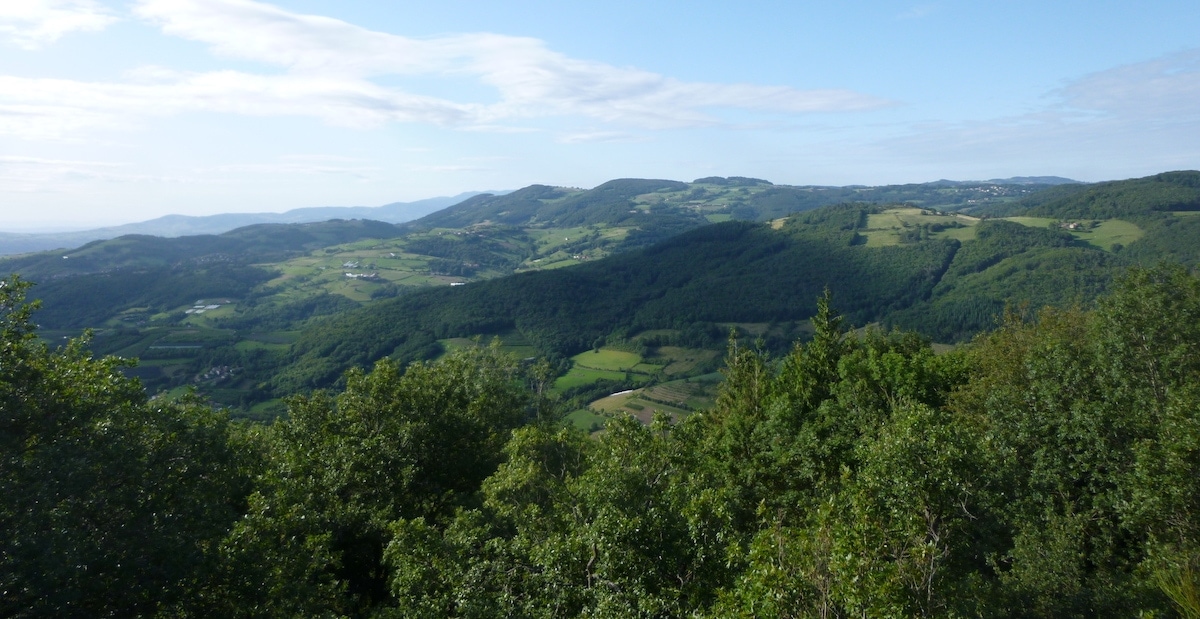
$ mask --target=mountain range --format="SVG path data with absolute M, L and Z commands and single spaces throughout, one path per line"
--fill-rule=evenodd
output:
M 173 214 L 141 222 L 79 231 L 34 233 L 0 232 L 0 256 L 76 247 L 92 241 L 111 239 L 126 235 L 149 235 L 169 238 L 205 234 L 219 234 L 250 225 L 271 223 L 290 224 L 310 223 L 338 219 L 368 219 L 392 223 L 400 223 L 412 220 L 467 199 L 482 192 L 467 192 L 451 197 L 437 197 L 411 202 L 397 202 L 375 207 L 315 207 L 299 208 L 280 213 L 228 213 L 203 216 L 193 216 Z
M 392 223 L 401 223 L 417 219 L 481 194 L 500 196 L 510 191 L 471 191 L 448 197 L 438 197 L 410 202 L 397 202 L 375 207 L 311 207 L 294 209 L 281 213 L 227 213 L 203 216 L 169 215 L 142 222 L 78 231 L 31 233 L 0 232 L 0 256 L 75 247 L 92 241 L 110 239 L 132 234 L 171 237 L 207 234 L 219 234 L 249 225 L 271 223 L 295 224 L 320 222 L 335 219 L 368 219 Z M 1078 184 L 1078 181 L 1056 176 L 1040 176 L 976 181 L 957 181 L 941 180 L 922 185 L 933 187 L 970 187 L 992 185 L 1006 186 Z M 835 201 L 847 191 L 878 189 L 864 186 L 841 187 L 808 186 L 795 188 Z M 748 182 L 771 184 L 764 181 L 734 177 L 729 182 Z M 919 187 L 923 184 L 900 186 L 898 187 Z
M 256 224 L 220 234 L 169 238 L 133 234 L 72 249 L 4 259 L 0 268 L 35 281 L 44 338 L 61 338 L 94 328 L 93 351 L 143 359 L 135 371 L 152 393 L 192 387 L 223 405 L 249 412 L 289 394 L 335 385 L 347 368 L 367 366 L 386 356 L 404 362 L 434 358 L 473 338 L 498 338 L 511 353 L 550 360 L 564 394 L 596 383 L 601 390 L 703 374 L 730 331 L 759 338 L 768 349 L 784 349 L 803 332 L 824 290 L 851 323 L 902 327 L 949 345 L 991 328 L 1004 310 L 1092 303 L 1126 267 L 1167 261 L 1200 264 L 1200 172 L 1182 171 L 1107 183 L 938 183 L 877 187 L 789 187 L 758 179 L 710 177 L 693 181 L 618 179 L 588 190 L 537 185 L 504 194 L 478 194 L 404 224 L 350 218 L 303 224 Z M 620 371 L 591 368 L 577 355 L 612 346 L 642 360 Z M 691 374 L 660 372 L 690 358 Z

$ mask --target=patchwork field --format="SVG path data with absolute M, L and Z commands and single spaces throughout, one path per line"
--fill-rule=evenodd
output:
M 940 213 L 918 208 L 897 208 L 869 215 L 867 228 L 864 234 L 867 247 L 882 247 L 928 239 L 949 238 L 965 241 L 975 238 L 975 227 L 981 220 L 967 215 L 951 213 Z M 1123 220 L 1111 219 L 1100 221 L 1062 222 L 1074 223 L 1076 227 L 1063 227 L 1062 229 L 1081 241 L 1107 251 L 1112 251 L 1115 246 L 1128 244 L 1141 238 L 1145 233 L 1136 224 Z M 1053 218 L 1018 216 L 1001 219 L 1030 227 L 1047 228 L 1061 223 Z
M 973 228 L 981 220 L 977 218 L 957 213 L 942 213 L 925 209 L 911 207 L 892 209 L 869 215 L 865 234 L 867 247 L 879 247 L 932 238 L 955 238 L 961 240 L 968 240 L 975 237 Z

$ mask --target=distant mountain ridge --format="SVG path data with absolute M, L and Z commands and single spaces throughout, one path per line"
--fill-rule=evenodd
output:
M 955 181 L 947 180 L 905 185 L 798 186 L 776 185 L 766 180 L 744 177 L 714 177 L 699 178 L 690 184 L 666 180 L 622 179 L 607 182 L 590 190 L 535 185 L 516 191 L 474 191 L 410 202 L 398 202 L 376 207 L 311 207 L 294 209 L 281 213 L 230 213 L 205 216 L 169 215 L 142 222 L 80 231 L 41 233 L 0 232 L 0 256 L 76 247 L 97 240 L 105 240 L 133 234 L 173 238 L 192 235 L 219 234 L 249 225 L 269 223 L 313 223 L 336 219 L 367 219 L 395 224 L 421 220 L 427 225 L 461 225 L 478 215 L 477 208 L 492 209 L 496 222 L 527 223 L 530 218 L 542 219 L 565 216 L 564 208 L 579 206 L 569 199 L 558 208 L 547 208 L 545 202 L 579 193 L 582 202 L 633 198 L 636 192 L 672 187 L 709 186 L 720 188 L 739 187 L 767 187 L 771 189 L 734 216 L 743 219 L 756 219 L 769 214 L 776 216 L 846 201 L 886 202 L 913 200 L 910 189 L 947 187 L 958 189 L 990 185 L 1027 186 L 1085 185 L 1078 181 L 1056 176 L 1028 176 L 980 181 Z M 513 200 L 497 200 L 512 194 Z M 971 199 L 964 194 L 960 201 Z
M 43 233 L 16 233 L 0 232 L 0 255 L 9 255 L 63 248 L 74 248 L 92 241 L 110 239 L 133 234 L 173 238 L 177 237 L 210 234 L 219 234 L 250 225 L 274 223 L 293 224 L 322 222 L 334 219 L 367 219 L 395 224 L 410 221 L 440 210 L 478 195 L 483 192 L 465 192 L 454 196 L 430 198 L 411 202 L 397 202 L 375 207 L 310 207 L 293 209 L 282 213 L 227 213 L 204 216 L 168 215 L 143 222 L 79 231 Z M 503 195 L 506 191 L 492 191 L 492 195 Z
M 205 394 L 237 408 L 335 383 L 345 370 L 388 357 L 404 362 L 433 358 L 461 339 L 498 337 L 525 355 L 546 354 L 560 362 L 605 342 L 623 342 L 647 332 L 661 344 L 720 349 L 731 324 L 766 329 L 765 346 L 790 345 L 826 288 L 850 323 L 909 328 L 942 343 L 958 342 L 991 328 L 1006 307 L 1089 304 L 1128 266 L 1172 262 L 1200 265 L 1200 171 L 1175 171 L 1144 178 L 1091 184 L 922 184 L 875 187 L 792 187 L 746 178 L 707 177 L 690 182 L 618 178 L 590 189 L 535 185 L 503 195 L 482 194 L 402 225 L 358 218 L 299 224 L 257 224 L 218 234 L 167 238 L 132 234 L 79 247 L 0 259 L 0 267 L 36 283 L 40 324 L 56 340 L 95 327 L 94 352 L 156 360 L 137 374 L 151 391 L 181 387 L 212 366 L 240 367 L 238 379 L 205 388 Z M 221 299 L 219 313 L 188 314 L 202 299 Z

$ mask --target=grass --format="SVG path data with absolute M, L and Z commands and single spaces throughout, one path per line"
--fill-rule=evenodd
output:
M 1106 251 L 1111 251 L 1116 244 L 1126 245 L 1139 239 L 1144 235 L 1144 231 L 1132 222 L 1116 219 L 1102 220 L 1094 227 L 1087 227 L 1077 230 L 1065 230 L 1077 239 Z M 1050 218 L 1032 217 L 1011 217 L 1004 219 L 1032 227 L 1049 227 L 1055 224 L 1056 220 Z
M 932 231 L 929 238 L 951 238 L 964 241 L 973 239 L 975 235 L 974 228 L 980 221 L 976 218 L 960 214 L 931 214 L 935 212 L 918 208 L 907 207 L 887 210 L 883 212 L 869 215 L 866 229 L 859 232 L 867 238 L 866 246 L 871 247 L 893 246 L 901 244 L 901 234 L 905 231 L 924 225 L 942 224 L 948 226 L 958 223 L 961 227 L 947 227 L 940 231 Z
M 692 371 L 698 365 L 709 361 L 718 355 L 718 351 L 665 346 L 658 348 L 658 354 L 672 360 L 663 370 L 663 373 L 669 376 L 679 375 Z
M 655 413 L 664 413 L 671 417 L 672 421 L 677 421 L 691 414 L 691 411 L 659 403 L 642 400 L 636 403 L 643 407 L 628 414 L 631 414 L 644 424 L 652 423 Z
M 582 367 L 590 369 L 616 371 L 630 371 L 643 360 L 641 356 L 635 353 L 607 348 L 581 353 L 571 358 L 576 367 Z
M 592 369 L 576 366 L 555 381 L 554 390 L 563 391 L 572 388 L 593 383 L 602 380 L 611 380 L 620 381 L 626 378 L 625 372 Z
M 604 416 L 587 409 L 580 409 L 569 414 L 564 418 L 564 422 L 586 432 L 594 432 L 602 429 L 607 422 L 608 418 Z
M 650 423 L 656 413 L 664 413 L 677 421 L 695 411 L 710 409 L 714 402 L 721 377 L 718 373 L 701 377 L 671 381 L 645 388 L 616 393 L 591 402 L 587 407 L 592 411 L 606 415 L 627 414 L 635 417 L 644 423 Z
M 592 410 L 607 413 L 614 413 L 620 411 L 628 412 L 626 405 L 636 398 L 640 390 L 633 390 L 626 392 L 622 392 L 605 397 L 592 402 L 587 407 Z
M 1021 216 L 1019 217 L 1011 217 L 1003 218 L 1004 221 L 1009 221 L 1029 227 L 1035 227 L 1046 228 L 1053 224 L 1056 220 L 1050 218 Z
M 881 247 L 901 244 L 901 234 L 923 224 L 958 222 L 963 227 L 948 227 L 942 230 L 930 233 L 929 238 L 950 238 L 965 242 L 975 238 L 975 227 L 981 220 L 963 215 L 928 215 L 920 208 L 897 208 L 869 215 L 866 229 L 859 232 L 867 238 L 866 247 Z M 1126 245 L 1142 237 L 1145 232 L 1130 222 L 1114 219 L 1100 222 L 1095 228 L 1069 231 L 1076 238 L 1096 247 L 1108 251 L 1118 244 Z M 1058 220 L 1042 217 L 1016 216 L 1001 219 L 1030 227 L 1047 228 L 1055 224 Z
M 1071 231 L 1074 236 L 1092 245 L 1110 252 L 1116 244 L 1126 245 L 1139 239 L 1146 233 L 1136 225 L 1127 221 L 1116 219 L 1102 221 L 1096 228 L 1083 232 Z

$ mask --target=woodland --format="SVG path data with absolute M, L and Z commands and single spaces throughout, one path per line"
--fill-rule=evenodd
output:
M 732 205 L 770 204 L 792 190 L 750 178 L 620 182 L 588 192 L 538 186 L 503 196 L 477 196 L 407 227 L 354 220 L 169 240 L 129 237 L 10 260 L 0 287 L 0 602 L 0 616 L 193 617 L 1200 617 L 1200 216 L 1200 172 L 1180 172 L 1106 184 L 1060 185 L 954 211 L 918 202 L 856 201 L 737 220 Z M 226 405 L 201 381 L 154 390 L 172 364 L 235 377 L 247 409 Z M 643 402 L 584 429 L 567 417 L 601 395 L 629 393 Z M 665 385 L 712 385 L 712 398 L 693 405 L 656 406 Z M 433 259 L 476 265 L 474 279 L 429 272 Z M 368 266 L 395 279 L 347 284 L 342 272 Z M 943 195 L 941 187 L 876 189 L 884 195 Z M 246 414 L 254 400 L 273 402 L 270 416 Z

